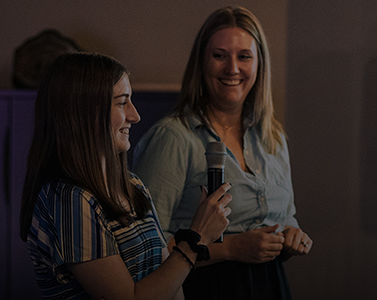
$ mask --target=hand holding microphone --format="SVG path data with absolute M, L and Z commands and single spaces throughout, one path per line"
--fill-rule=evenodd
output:
M 206 148 L 207 171 L 208 181 L 208 197 L 224 183 L 224 170 L 227 154 L 225 143 L 216 141 L 217 142 L 211 142 L 207 143 Z M 219 239 L 214 242 L 223 242 L 223 235 L 221 235 Z
M 222 234 L 230 222 L 226 217 L 231 213 L 231 209 L 226 205 L 232 200 L 232 196 L 226 192 L 231 188 L 230 184 L 224 184 L 224 167 L 227 154 L 225 144 L 221 142 L 211 142 L 207 144 L 206 151 L 206 156 L 208 168 L 208 190 L 204 187 L 202 187 L 202 193 L 200 203 L 192 221 L 190 228 L 200 234 L 202 238 L 201 241 L 205 244 L 223 241 Z M 209 240 L 207 238 L 211 236 Z

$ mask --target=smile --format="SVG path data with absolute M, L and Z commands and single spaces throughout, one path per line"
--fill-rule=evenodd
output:
M 129 128 L 121 128 L 119 131 L 123 134 L 129 134 Z
M 242 80 L 240 79 L 220 79 L 220 82 L 224 84 L 224 85 L 231 86 L 236 86 L 240 84 L 241 84 Z

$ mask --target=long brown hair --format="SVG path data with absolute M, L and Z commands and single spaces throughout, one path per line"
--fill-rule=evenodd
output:
M 22 196 L 22 203 L 20 220 L 21 238 L 26 241 L 31 223 L 35 201 L 44 183 L 65 179 L 91 192 L 102 206 L 107 217 L 126 223 L 130 221 L 130 213 L 122 207 L 120 197 L 126 197 L 131 203 L 139 217 L 144 217 L 146 212 L 150 207 L 150 203 L 136 187 L 130 183 L 128 174 L 126 153 L 117 153 L 114 146 L 111 125 L 111 106 L 114 86 L 127 71 L 124 66 L 114 59 L 103 55 L 78 53 L 61 55 L 51 65 L 38 91 L 35 108 L 35 122 L 34 133 L 28 156 L 27 167 Z M 105 175 L 103 171 L 103 158 L 105 159 Z
M 252 119 L 252 124 L 259 128 L 263 144 L 266 149 L 269 153 L 276 153 L 277 143 L 282 145 L 282 140 L 281 135 L 283 131 L 281 124 L 275 119 L 271 91 L 271 81 L 270 58 L 268 47 L 265 35 L 261 26 L 257 18 L 246 8 L 228 6 L 214 11 L 207 19 L 201 28 L 195 40 L 183 78 L 179 102 L 173 113 L 181 119 L 182 123 L 188 114 L 195 114 L 199 116 L 204 124 L 208 125 L 207 118 L 208 118 L 207 105 L 209 101 L 207 88 L 203 76 L 203 63 L 205 50 L 212 35 L 219 30 L 231 27 L 239 27 L 251 34 L 257 43 L 258 57 L 259 64 L 256 82 L 245 99 L 242 116 L 244 118 L 248 117 Z

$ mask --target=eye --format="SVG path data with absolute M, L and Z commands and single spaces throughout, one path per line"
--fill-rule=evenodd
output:
M 114 98 L 114 105 L 118 106 L 122 108 L 128 103 L 129 103 L 130 99 L 129 95 L 127 94 L 123 95 L 120 95 Z
M 213 55 L 212 55 L 215 59 L 220 60 L 225 59 L 226 55 L 221 53 L 213 53 Z
M 253 56 L 248 54 L 241 54 L 239 57 L 239 59 L 244 60 L 248 60 L 253 58 Z

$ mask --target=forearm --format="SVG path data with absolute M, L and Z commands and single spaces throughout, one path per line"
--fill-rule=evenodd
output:
M 177 251 L 172 251 L 170 255 L 159 268 L 152 273 L 135 284 L 135 294 L 137 299 L 178 299 L 182 299 L 182 292 L 181 287 L 184 281 L 191 270 L 191 265 L 182 254 Z M 196 260 L 197 254 L 192 251 L 189 245 L 185 242 L 180 242 L 178 246 L 194 264 Z
M 208 246 L 208 247 L 210 254 L 210 260 L 206 261 L 204 261 L 196 262 L 195 266 L 197 267 L 201 267 L 228 260 L 231 260 L 231 254 L 230 247 L 234 241 L 235 236 L 224 236 L 224 238 L 223 243 L 213 243 Z M 170 253 L 173 251 L 173 246 L 176 244 L 173 236 L 168 242 L 168 249 Z
M 163 300 L 174 299 L 182 299 L 182 293 L 181 286 L 191 269 L 190 263 L 178 252 L 174 251 L 162 264 L 159 268 L 135 284 L 129 272 L 120 255 L 115 255 L 86 262 L 69 264 L 70 269 L 80 284 L 93 299 L 119 300 L 132 299 L 136 300 L 151 299 Z M 194 253 L 186 242 L 182 242 L 178 245 L 193 263 L 196 259 L 196 253 Z
M 235 236 L 224 236 L 223 241 L 222 243 L 213 243 L 208 247 L 210 252 L 211 259 L 207 261 L 205 261 L 197 262 L 196 266 L 200 267 L 209 265 L 225 261 L 235 260 L 232 256 L 231 246 L 233 241 L 234 241 Z
M 197 266 L 204 266 L 225 261 L 235 261 L 245 263 L 261 263 L 269 261 L 280 255 L 283 248 L 284 238 L 282 234 L 278 235 L 274 234 L 279 225 L 275 225 L 236 234 L 229 235 L 225 235 L 223 243 L 214 243 L 208 246 L 211 258 L 209 261 L 199 262 L 198 261 Z M 174 241 L 170 241 L 170 246 Z

